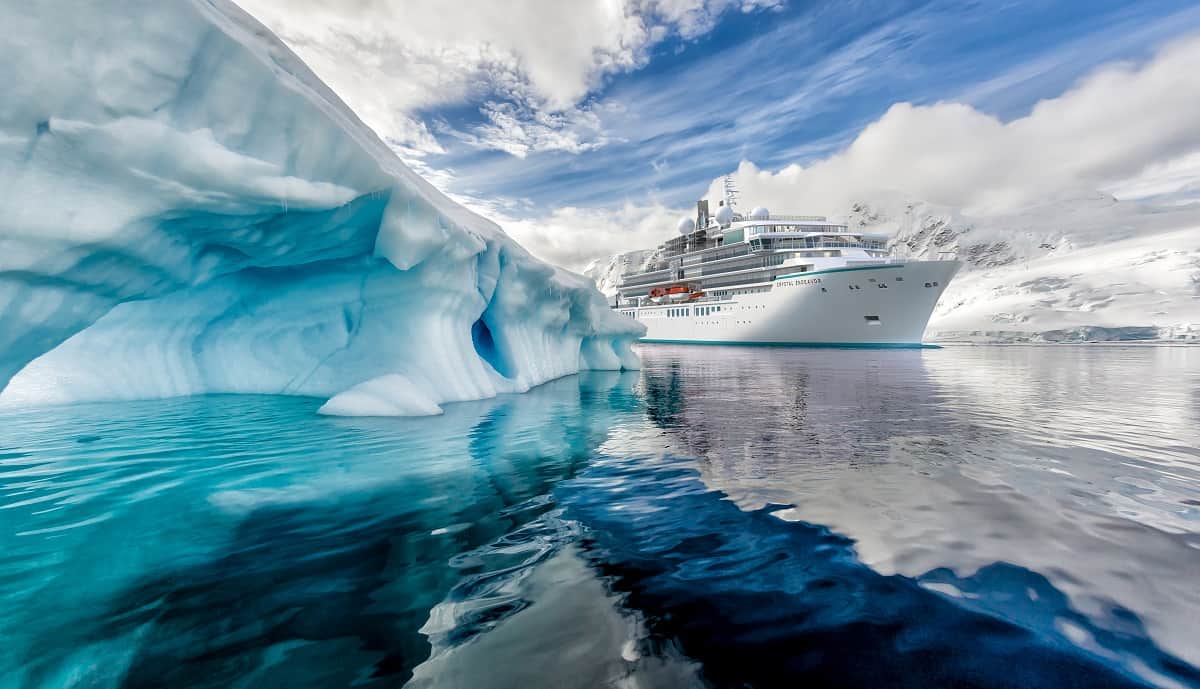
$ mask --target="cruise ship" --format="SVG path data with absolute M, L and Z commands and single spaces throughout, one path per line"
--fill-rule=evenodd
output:
M 961 264 L 955 260 L 907 260 L 890 256 L 885 236 L 861 232 L 821 216 L 777 215 L 760 206 L 746 215 L 736 211 L 730 194 L 711 215 L 707 201 L 698 202 L 696 219 L 683 218 L 678 225 L 679 235 L 664 243 L 638 271 L 621 275 L 613 309 L 646 325 L 645 342 L 905 347 L 921 346 L 926 325 L 937 302 Z

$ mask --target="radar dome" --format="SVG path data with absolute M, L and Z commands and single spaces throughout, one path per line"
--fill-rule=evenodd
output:
M 764 207 L 756 207 L 751 211 L 750 217 L 752 220 L 763 221 L 768 220 L 770 216 L 768 209 Z
M 718 210 L 715 216 L 717 221 L 720 225 L 728 225 L 733 220 L 733 209 L 729 206 L 721 206 Z
M 685 217 L 680 219 L 677 226 L 678 232 L 682 235 L 690 234 L 692 232 L 696 229 L 695 221 L 689 217 Z

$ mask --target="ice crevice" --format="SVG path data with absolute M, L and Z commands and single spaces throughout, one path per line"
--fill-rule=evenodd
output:
M 1 49 L 0 80 L 16 87 L 0 104 L 0 406 L 218 393 L 298 394 L 325 397 L 324 414 L 430 414 L 448 402 L 516 392 L 584 368 L 636 368 L 631 346 L 642 327 L 614 314 L 588 280 L 538 261 L 491 223 L 449 200 L 411 170 L 283 45 L 258 23 L 227 0 L 124 3 L 119 11 L 103 1 L 83 7 L 65 0 L 0 7 L 0 21 L 15 37 Z

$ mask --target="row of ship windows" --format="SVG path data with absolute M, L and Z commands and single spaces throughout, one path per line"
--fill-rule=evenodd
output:
M 699 317 L 711 315 L 725 311 L 724 306 L 720 305 L 712 305 L 710 306 L 684 307 L 670 308 L 663 311 L 653 311 L 641 312 L 634 310 L 620 310 L 621 314 L 631 318 L 639 319 L 643 317 L 647 318 L 662 317 L 673 318 L 695 316 Z M 739 307 L 739 310 L 758 309 L 765 309 L 765 305 L 760 306 L 747 306 Z
M 695 307 L 695 316 L 704 316 L 723 311 L 722 306 L 718 305 L 712 306 L 701 306 Z M 688 307 L 682 308 L 674 308 L 665 310 L 668 318 L 680 317 L 684 317 L 692 315 L 692 309 Z

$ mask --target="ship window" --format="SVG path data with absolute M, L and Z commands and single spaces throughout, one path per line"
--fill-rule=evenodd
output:
M 867 323 L 876 325 L 880 323 L 880 317 L 877 315 L 867 315 L 863 317 Z
M 925 282 L 927 283 L 924 283 L 924 287 L 928 288 L 932 287 L 932 283 L 928 282 Z
M 826 288 L 822 287 L 821 290 L 823 292 L 827 292 L 828 290 Z
M 939 283 L 936 281 L 935 281 L 932 283 L 934 287 L 939 286 Z
M 899 281 L 903 281 L 905 279 L 902 277 L 896 277 L 895 280 L 899 282 Z
M 870 278 L 869 281 L 869 282 L 874 283 L 878 281 L 874 278 Z

